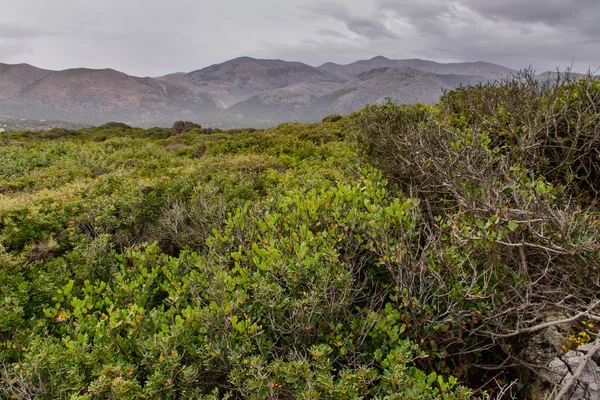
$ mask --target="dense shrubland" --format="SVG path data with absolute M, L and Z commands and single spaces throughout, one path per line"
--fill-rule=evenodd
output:
M 564 350 L 593 340 L 597 334 L 600 222 L 598 217 L 600 85 L 591 79 L 542 85 L 526 73 L 501 85 L 459 89 L 446 95 L 438 106 L 379 104 L 345 117 L 333 116 L 316 125 L 286 124 L 265 131 L 217 131 L 179 122 L 172 128 L 143 130 L 116 123 L 86 130 L 4 134 L 0 155 L 0 394 L 7 398 L 337 398 L 442 399 L 490 398 L 527 393 L 540 368 L 529 342 L 546 327 L 568 322 Z

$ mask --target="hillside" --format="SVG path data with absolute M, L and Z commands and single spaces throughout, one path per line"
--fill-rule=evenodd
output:
M 21 81 L 11 80 L 11 76 L 0 76 L 0 81 L 14 83 L 11 96 L 4 96 L 0 108 L 4 114 L 20 117 L 55 119 L 67 120 L 76 122 L 101 123 L 113 120 L 134 121 L 139 124 L 147 122 L 170 121 L 174 118 L 181 118 L 189 113 L 200 116 L 204 111 L 215 109 L 214 105 L 208 96 L 192 92 L 183 86 L 160 82 L 150 78 L 133 77 L 111 69 L 95 70 L 81 69 L 45 72 L 31 75 L 40 78 L 35 80 L 29 76 Z
M 442 95 L 444 90 L 452 87 L 435 75 L 410 68 L 385 68 L 370 69 L 354 77 L 342 85 L 329 95 L 332 109 L 337 113 L 346 114 L 361 108 L 366 104 L 376 104 L 384 102 L 387 97 L 398 104 L 409 104 L 418 102 L 430 104 L 437 102 Z
M 19 95 L 22 90 L 36 83 L 45 77 L 49 75 L 52 71 L 40 69 L 27 64 L 19 64 L 15 65 L 3 64 L 0 63 L 0 100 L 7 99 Z
M 417 102 L 432 104 L 439 100 L 444 91 L 463 85 L 473 85 L 481 82 L 479 77 L 455 75 L 438 75 L 409 68 L 388 68 L 384 67 L 370 70 L 341 83 L 315 84 L 299 84 L 265 92 L 232 106 L 226 111 L 228 118 L 260 126 L 270 126 L 288 120 L 308 122 L 333 114 L 345 114 L 358 110 L 366 104 L 380 104 L 389 99 L 400 104 L 409 104 Z

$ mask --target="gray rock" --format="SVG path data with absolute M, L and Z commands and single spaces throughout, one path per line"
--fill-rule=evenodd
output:
M 549 371 L 545 377 L 550 383 L 560 388 L 567 383 L 578 369 L 582 362 L 586 362 L 584 369 L 570 393 L 569 400 L 596 400 L 600 399 L 600 367 L 598 363 L 600 352 L 596 352 L 595 356 L 590 359 L 585 358 L 594 347 L 593 343 L 588 345 L 582 346 L 575 351 L 571 350 L 564 355 L 557 357 L 548 364 Z
M 558 355 L 563 353 L 563 346 L 567 341 L 570 331 L 570 327 L 557 325 L 558 326 L 550 326 L 531 338 L 526 348 L 521 353 L 521 357 L 526 361 L 532 364 L 539 365 L 545 365 L 554 359 Z M 557 316 L 556 319 L 565 318 L 561 316 Z M 546 321 L 550 321 L 554 320 L 549 317 Z

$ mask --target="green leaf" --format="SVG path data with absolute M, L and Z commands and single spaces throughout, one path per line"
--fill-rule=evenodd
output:
M 508 229 L 509 227 L 510 231 L 516 231 L 514 230 L 518 227 L 518 223 L 514 220 L 510 220 L 508 224 Z

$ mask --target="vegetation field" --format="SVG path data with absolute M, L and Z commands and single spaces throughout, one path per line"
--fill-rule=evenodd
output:
M 267 399 L 437 399 L 498 398 L 556 390 L 539 367 L 554 356 L 596 340 L 600 315 L 600 217 L 597 206 L 600 187 L 600 82 L 590 79 L 541 84 L 526 73 L 500 84 L 457 89 L 445 95 L 437 106 L 377 104 L 347 116 L 332 116 L 317 124 L 288 123 L 268 130 L 217 131 L 181 121 L 172 128 L 139 129 L 116 123 L 74 131 L 0 133 L 0 396 L 4 398 L 93 399 L 194 398 Z M 536 347 L 550 327 L 561 340 Z

